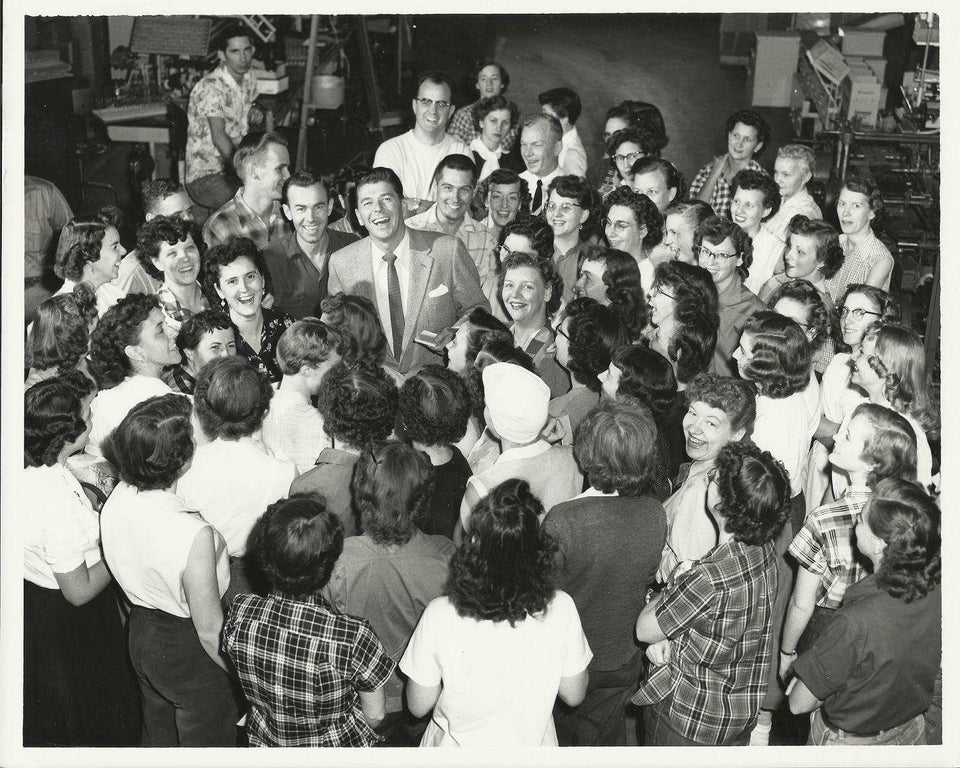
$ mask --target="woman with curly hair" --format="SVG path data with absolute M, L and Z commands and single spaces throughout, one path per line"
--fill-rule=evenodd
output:
M 785 526 L 790 489 L 785 471 L 776 459 L 749 442 L 732 442 L 720 449 L 707 481 L 706 506 L 718 529 L 718 544 L 705 557 L 674 572 L 666 588 L 643 607 L 636 624 L 636 639 L 650 644 L 645 653 L 653 664 L 632 703 L 644 706 L 645 744 L 649 746 L 747 746 L 763 696 L 773 646 L 772 621 L 778 578 L 778 557 L 774 543 Z
M 654 149 L 655 140 L 653 133 L 648 126 L 631 125 L 616 131 L 606 139 L 606 150 L 610 160 L 610 167 L 598 189 L 599 196 L 604 200 L 615 191 L 625 187 L 629 188 L 633 181 L 632 166 L 641 158 L 660 153 Z
M 76 368 L 87 372 L 86 356 L 89 349 L 91 329 L 95 327 L 98 318 L 95 297 L 86 284 L 78 284 L 72 294 L 63 294 L 51 297 L 39 305 L 28 333 L 25 354 L 28 371 L 24 386 L 25 390 L 38 382 Z
M 324 597 L 341 612 L 368 620 L 391 659 L 399 660 L 427 604 L 442 594 L 448 571 L 449 562 L 455 551 L 452 541 L 446 536 L 424 534 L 418 525 L 426 513 L 432 491 L 432 465 L 424 453 L 404 443 L 392 440 L 373 444 L 361 451 L 352 480 L 353 497 L 360 524 L 357 536 L 345 538 L 343 551 L 323 592 Z M 387 715 L 395 714 L 399 721 L 402 710 L 402 680 L 393 674 L 385 686 Z
M 566 443 L 572 442 L 574 432 L 585 416 L 599 403 L 601 386 L 599 377 L 609 364 L 613 351 L 627 343 L 626 335 L 616 315 L 612 310 L 587 297 L 578 297 L 568 304 L 555 328 L 557 362 L 570 373 L 571 391 L 550 401 L 549 416 L 558 420 L 559 436 Z
M 683 430 L 683 420 L 687 410 L 686 396 L 677 389 L 677 383 L 670 362 L 649 348 L 630 345 L 617 348 L 606 371 L 602 372 L 599 377 L 605 398 L 614 399 L 630 398 L 648 409 L 657 427 L 657 449 L 660 462 L 671 482 L 677 478 L 681 465 L 689 460 L 685 450 L 685 440 Z M 663 498 L 670 494 L 669 486 Z
M 626 252 L 636 261 L 640 272 L 644 293 L 652 287 L 655 266 L 650 256 L 655 246 L 661 242 L 663 231 L 663 216 L 652 201 L 645 195 L 635 192 L 630 188 L 621 188 L 611 193 L 604 201 L 602 211 L 605 241 L 609 247 Z
M 870 403 L 864 403 L 857 407 L 848 427 L 837 438 L 830 456 L 831 463 L 847 472 L 851 483 L 839 500 L 819 506 L 808 515 L 803 526 L 790 545 L 790 553 L 800 566 L 787 613 L 780 646 L 779 671 L 784 681 L 794 660 L 811 645 L 842 604 L 847 590 L 867 574 L 857 555 L 854 540 L 854 527 L 875 486 L 886 477 L 894 477 L 913 482 L 916 478 L 916 438 L 908 422 L 901 416 L 886 408 Z
M 107 564 L 132 606 L 128 622 L 130 659 L 139 680 L 144 723 L 141 746 L 236 746 L 237 711 L 226 661 L 219 651 L 223 614 L 221 600 L 231 580 L 228 553 L 223 537 L 203 517 L 192 513 L 174 489 L 195 454 L 190 399 L 170 393 L 135 405 L 111 435 L 104 449 L 109 459 L 118 466 L 122 480 L 106 502 L 100 517 L 102 544 Z
M 791 280 L 806 279 L 820 292 L 825 303 L 832 309 L 833 300 L 826 281 L 840 270 L 844 260 L 844 255 L 836 230 L 828 222 L 818 219 L 809 219 L 799 213 L 791 219 L 788 226 L 787 247 L 783 256 L 784 271 L 771 277 L 760 290 L 758 296 L 766 303 L 781 285 Z
M 650 309 L 650 324 L 645 334 L 652 349 L 665 357 L 673 367 L 678 390 L 683 391 L 688 383 L 696 374 L 708 371 L 714 356 L 719 322 L 717 289 L 709 273 L 703 268 L 677 260 L 660 264 L 656 268 L 653 287 L 647 297 Z
M 465 434 L 472 411 L 471 397 L 465 381 L 455 373 L 438 365 L 426 365 L 405 381 L 399 392 L 399 416 L 397 433 L 430 458 L 433 484 L 428 503 L 417 524 L 425 534 L 441 534 L 452 540 L 459 513 L 459 504 L 472 471 L 457 443 Z
M 693 265 L 697 264 L 697 255 L 694 250 L 693 245 L 696 230 L 705 219 L 716 214 L 708 203 L 697 200 L 684 200 L 671 204 L 664 212 L 664 229 L 661 245 L 669 249 L 673 254 L 672 258 L 678 261 Z
M 697 255 L 697 264 L 709 273 L 717 289 L 719 322 L 715 352 L 710 372 L 730 376 L 734 371 L 732 356 L 739 341 L 743 326 L 749 316 L 765 307 L 763 302 L 744 285 L 752 260 L 752 242 L 749 236 L 737 225 L 728 219 L 709 217 L 698 226 L 694 236 L 694 251 Z
M 352 505 L 350 484 L 354 469 L 361 451 L 372 443 L 386 440 L 394 431 L 398 408 L 398 392 L 394 381 L 379 367 L 368 365 L 339 362 L 325 374 L 318 397 L 317 407 L 323 419 L 325 429 L 333 445 L 321 451 L 312 469 L 295 479 L 289 493 L 319 492 L 326 498 L 328 508 L 341 519 L 346 537 L 353 536 L 358 528 Z
M 510 147 L 503 145 L 512 133 L 512 128 L 519 125 L 519 111 L 515 103 L 500 94 L 481 99 L 472 106 L 473 123 L 477 133 L 469 144 L 473 160 L 478 171 L 478 183 L 500 168 L 521 172 L 525 167 L 519 152 L 510 153 Z
M 633 175 L 632 187 L 635 192 L 647 196 L 656 206 L 662 216 L 674 200 L 683 200 L 686 192 L 686 183 L 682 174 L 670 161 L 657 157 L 646 156 L 637 159 L 630 171 Z
M 231 583 L 226 597 L 227 605 L 237 593 L 250 591 L 246 568 L 247 539 L 254 525 L 267 506 L 288 495 L 291 484 L 299 473 L 293 461 L 281 460 L 266 452 L 258 435 L 274 392 L 267 378 L 241 356 L 217 358 L 204 366 L 198 378 L 194 393 L 194 407 L 198 422 L 209 441 L 196 449 L 191 466 L 178 482 L 177 491 L 190 508 L 195 509 L 224 536 L 231 562 Z
M 941 512 L 935 502 L 913 483 L 889 477 L 877 484 L 873 495 L 859 516 L 855 532 L 858 551 L 871 561 L 873 573 L 847 589 L 842 607 L 813 644 L 793 665 L 796 681 L 789 696 L 793 713 L 814 712 L 808 745 L 909 745 L 926 743 L 923 714 L 931 705 L 942 652 L 941 535 Z
M 752 435 L 754 442 L 764 450 L 769 450 L 786 468 L 791 486 L 791 524 L 794 534 L 799 530 L 806 513 L 803 491 L 803 467 L 816 426 L 815 419 L 811 418 L 804 392 L 811 380 L 811 352 L 809 343 L 802 329 L 790 318 L 764 309 L 751 316 L 745 324 L 739 345 L 734 355 L 740 376 L 757 388 L 756 417 Z
M 783 202 L 778 185 L 771 176 L 761 170 L 744 169 L 738 172 L 731 181 L 732 200 L 730 218 L 750 236 L 754 255 L 749 274 L 743 284 L 757 295 L 782 262 L 784 249 L 784 240 L 774 234 L 764 225 L 778 213 Z
M 339 292 L 322 298 L 320 305 L 322 314 L 320 319 L 327 325 L 340 331 L 348 342 L 343 351 L 343 359 L 353 364 L 365 363 L 379 366 L 400 386 L 403 382 L 403 376 L 395 369 L 386 364 L 387 340 L 376 309 L 371 301 L 365 297 Z
M 571 596 L 555 588 L 554 561 L 556 546 L 537 522 L 544 509 L 525 480 L 510 479 L 495 487 L 476 509 L 472 532 L 452 558 L 446 594 L 429 603 L 400 662 L 400 670 L 408 677 L 406 700 L 412 715 L 419 717 L 433 713 L 419 746 L 558 746 L 552 711 L 556 697 L 575 707 L 584 699 L 592 656 Z
M 101 556 L 99 519 L 76 478 L 66 467 L 67 458 L 84 447 L 90 431 L 89 403 L 95 390 L 92 381 L 78 370 L 70 370 L 27 388 L 24 403 L 24 456 L 22 522 L 24 534 L 23 588 L 24 608 L 24 679 L 23 738 L 25 746 L 70 746 L 101 747 L 138 746 L 140 727 L 136 683 L 128 671 L 126 644 L 109 572 Z
M 709 553 L 718 544 L 715 524 L 705 512 L 705 497 L 709 475 L 722 448 L 729 443 L 742 440 L 751 434 L 756 416 L 755 391 L 744 381 L 703 373 L 693 378 L 686 391 L 687 409 L 682 422 L 685 441 L 685 450 L 691 461 L 689 468 L 678 477 L 679 487 L 664 503 L 668 525 L 667 541 L 662 553 L 658 581 L 665 583 L 678 563 L 685 560 L 695 560 Z
M 164 318 L 156 296 L 133 294 L 122 299 L 105 313 L 92 333 L 89 357 L 89 367 L 100 389 L 91 406 L 92 429 L 86 452 L 96 457 L 102 456 L 101 444 L 112 430 L 119 424 L 134 405 L 151 397 L 171 393 L 171 388 L 160 379 L 163 368 L 180 363 L 180 354 L 174 340 L 165 330 Z
M 529 354 L 533 360 L 538 374 L 547 382 L 553 397 L 557 397 L 569 391 L 570 383 L 567 374 L 558 364 L 552 351 L 555 336 L 548 321 L 560 306 L 563 289 L 563 283 L 552 261 L 552 232 L 544 221 L 525 218 L 514 222 L 504 228 L 505 238 L 500 248 L 501 260 L 499 275 L 500 298 L 512 322 L 510 329 L 517 347 Z M 550 245 L 550 251 L 545 258 L 534 239 L 519 233 L 518 225 L 525 226 L 529 221 L 531 229 L 542 228 L 544 235 L 541 243 Z
M 779 286 L 769 298 L 767 305 L 771 310 L 795 321 L 804 331 L 814 355 L 814 370 L 821 374 L 833 356 L 834 346 L 832 338 L 835 314 L 831 302 L 825 301 L 824 296 L 812 283 L 805 279 L 797 279 L 786 282 Z
M 123 296 L 122 292 L 111 283 L 118 276 L 120 261 L 127 252 L 120 241 L 121 211 L 116 207 L 106 206 L 92 216 L 76 217 L 67 223 L 61 232 L 55 257 L 54 273 L 64 281 L 55 295 L 72 293 L 78 283 L 84 283 L 96 294 L 97 312 L 101 316 Z
M 575 435 L 574 453 L 589 483 L 589 489 L 573 499 L 554 506 L 543 521 L 543 531 L 559 544 L 557 586 L 569 593 L 577 607 L 594 657 L 589 667 L 590 679 L 585 700 L 575 709 L 558 706 L 554 713 L 561 746 L 621 746 L 626 744 L 625 704 L 642 672 L 643 656 L 633 641 L 633 624 L 645 603 L 646 593 L 653 584 L 666 534 L 665 511 L 652 494 L 657 458 L 655 446 L 657 427 L 648 413 L 621 402 L 604 401 L 583 420 Z
M 142 225 L 138 233 L 137 246 L 137 257 L 144 271 L 153 279 L 162 282 L 157 292 L 168 326 L 175 335 L 186 319 L 210 307 L 209 302 L 204 296 L 198 281 L 202 259 L 206 250 L 206 244 L 201 235 L 200 228 L 195 222 L 177 217 L 156 216 Z
M 238 355 L 250 361 L 256 368 L 270 377 L 271 383 L 278 383 L 283 376 L 276 359 L 276 346 L 283 333 L 294 321 L 290 315 L 265 307 L 262 302 L 269 287 L 269 278 L 261 252 L 250 238 L 236 237 L 223 244 L 219 244 L 209 249 L 203 258 L 203 287 L 212 306 L 218 305 L 229 315 L 235 331 Z
M 939 408 L 932 391 L 922 337 L 914 331 L 898 325 L 876 325 L 866 332 L 857 353 L 851 357 L 851 384 L 863 390 L 871 402 L 891 409 L 904 417 L 913 429 L 917 439 L 917 479 L 926 490 L 932 481 L 933 465 L 928 435 L 936 439 L 939 435 Z M 842 481 L 833 483 L 835 492 L 844 485 Z
M 321 594 L 344 547 L 343 527 L 318 494 L 299 494 L 269 506 L 251 533 L 251 548 L 269 585 L 267 595 L 244 594 L 232 602 L 224 622 L 223 641 L 251 707 L 245 726 L 250 746 L 307 747 L 366 747 L 380 742 L 374 728 L 383 721 L 385 710 L 385 686 L 395 667 L 368 621 L 336 611 Z M 276 675 L 275 669 L 297 669 L 297 675 Z M 324 696 L 304 695 L 304 690 L 323 690 Z
M 625 252 L 600 246 L 588 246 L 584 251 L 574 292 L 575 296 L 590 298 L 605 306 L 609 306 L 617 316 L 631 343 L 639 340 L 648 320 L 649 308 L 645 299 L 641 277 L 636 261 Z
M 888 291 L 894 262 L 889 250 L 873 231 L 873 223 L 882 221 L 885 213 L 885 206 L 878 184 L 873 180 L 856 177 L 851 177 L 845 180 L 837 200 L 837 216 L 841 227 L 840 244 L 844 252 L 843 267 L 827 281 L 829 293 L 834 297 L 841 295 L 849 284 L 864 284 Z
M 544 218 L 553 230 L 554 238 L 554 252 L 552 257 L 558 273 L 563 281 L 562 303 L 568 303 L 573 296 L 578 276 L 578 267 L 596 222 L 597 216 L 594 193 L 582 178 L 570 175 L 556 177 L 550 184 L 547 201 L 544 211 Z

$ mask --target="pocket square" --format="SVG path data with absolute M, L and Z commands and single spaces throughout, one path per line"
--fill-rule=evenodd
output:
M 446 294 L 449 293 L 449 290 L 445 284 L 441 284 L 427 294 L 428 298 L 437 298 Z

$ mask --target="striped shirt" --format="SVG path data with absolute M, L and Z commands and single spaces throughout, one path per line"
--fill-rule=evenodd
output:
M 673 585 L 667 587 L 655 612 L 660 628 L 670 640 L 671 660 L 665 665 L 653 667 L 631 702 L 644 706 L 668 699 L 670 725 L 688 739 L 707 745 L 722 745 L 733 741 L 754 723 L 767 687 L 773 603 L 777 590 L 777 558 L 774 541 L 756 547 L 733 540 L 723 543 L 681 575 Z
M 817 606 L 834 609 L 841 607 L 846 589 L 867 575 L 864 567 L 858 560 L 853 535 L 858 516 L 870 497 L 870 491 L 865 488 L 848 488 L 839 500 L 819 507 L 808 515 L 803 526 L 790 545 L 789 552 L 804 569 L 822 577 L 817 592 Z

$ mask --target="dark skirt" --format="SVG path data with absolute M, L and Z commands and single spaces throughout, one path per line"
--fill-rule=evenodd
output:
M 118 747 L 138 745 L 141 725 L 138 689 L 128 658 L 125 635 L 113 590 L 109 587 L 80 607 L 69 604 L 59 589 L 47 589 L 24 580 L 24 714 L 23 737 L 25 746 L 61 746 Z

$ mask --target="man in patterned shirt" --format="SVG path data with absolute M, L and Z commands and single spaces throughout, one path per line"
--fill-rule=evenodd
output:
M 234 149 L 248 131 L 251 109 L 256 96 L 256 80 L 251 71 L 254 50 L 248 30 L 239 25 L 231 25 L 217 39 L 217 55 L 221 65 L 196 84 L 190 94 L 187 113 L 188 127 L 185 155 L 185 180 L 187 189 L 194 201 L 210 210 L 216 210 L 232 197 L 238 185 L 229 172 Z
M 730 183 L 739 170 L 747 169 L 765 172 L 761 165 L 755 160 L 770 136 L 770 128 L 765 119 L 754 110 L 739 110 L 729 117 L 725 126 L 729 150 L 701 168 L 691 184 L 688 194 L 690 199 L 698 199 L 708 203 L 712 206 L 716 215 L 723 218 L 729 218 L 732 199 Z
M 243 184 L 236 194 L 208 218 L 203 228 L 203 237 L 210 248 L 234 237 L 247 237 L 262 251 L 270 241 L 291 233 L 291 227 L 282 214 L 281 203 L 284 183 L 290 177 L 287 141 L 282 135 L 272 132 L 253 132 L 243 138 L 233 157 L 234 167 Z
M 467 145 L 480 134 L 474 120 L 473 109 L 481 99 L 505 94 L 510 81 L 509 72 L 500 64 L 491 60 L 482 60 L 477 65 L 474 72 L 475 86 L 479 94 L 480 99 L 456 111 L 447 128 L 447 133 L 457 137 Z M 501 145 L 504 151 L 509 152 L 516 143 L 520 130 L 520 121 L 519 116 L 503 139 Z
M 766 690 L 770 656 L 773 605 L 777 587 L 777 556 L 774 542 L 786 522 L 790 488 L 785 469 L 768 454 L 750 443 L 735 442 L 723 447 L 709 476 L 707 507 L 719 527 L 718 544 L 709 554 L 678 575 L 688 560 L 676 568 L 666 589 L 644 607 L 637 622 L 637 639 L 651 644 L 646 653 L 654 665 L 631 702 L 643 706 L 647 746 L 747 745 Z
M 251 706 L 246 728 L 251 746 L 303 747 L 361 747 L 375 745 L 380 739 L 374 729 L 385 716 L 384 686 L 396 667 L 366 620 L 339 613 L 319 595 L 343 549 L 343 527 L 337 516 L 327 510 L 322 498 L 312 494 L 297 494 L 270 505 L 250 535 L 270 591 L 266 597 L 246 593 L 235 597 L 223 625 L 222 646 L 234 664 L 245 695 Z
M 437 204 L 425 211 L 407 219 L 405 223 L 409 228 L 455 236 L 463 243 L 477 268 L 484 294 L 493 303 L 493 297 L 499 294 L 494 249 L 496 242 L 493 234 L 484 224 L 473 219 L 468 210 L 476 187 L 477 170 L 473 161 L 467 155 L 451 154 L 439 162 L 433 177 L 433 184 L 437 197 Z

